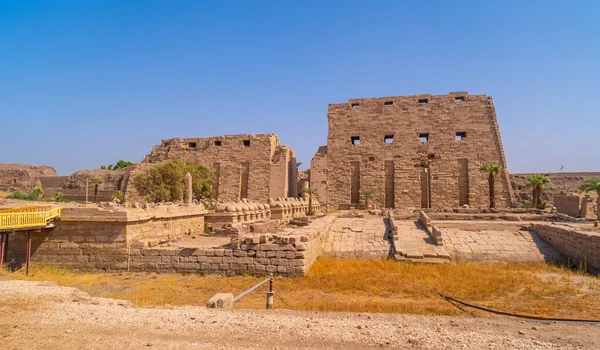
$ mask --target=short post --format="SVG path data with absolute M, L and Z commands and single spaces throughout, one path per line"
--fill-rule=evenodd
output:
M 272 309 L 273 307 L 274 296 L 273 287 L 273 274 L 271 271 L 269 274 L 270 281 L 269 282 L 269 290 L 266 294 L 266 309 Z
M 28 231 L 27 234 L 27 240 L 26 259 L 26 276 L 28 276 L 30 265 L 31 246 L 31 231 Z

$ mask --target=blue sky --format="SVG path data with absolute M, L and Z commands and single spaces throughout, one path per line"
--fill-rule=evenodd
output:
M 350 98 L 462 91 L 493 96 L 510 172 L 533 172 L 566 171 L 600 171 L 600 2 L 596 1 L 329 1 L 227 1 L 91 1 L 0 1 L 0 161 L 54 166 L 59 174 L 69 174 L 80 169 L 90 169 L 122 159 L 138 161 L 163 139 L 175 137 L 197 137 L 241 133 L 276 133 L 293 148 L 305 168 L 319 146 L 327 143 L 327 103 L 343 102 Z

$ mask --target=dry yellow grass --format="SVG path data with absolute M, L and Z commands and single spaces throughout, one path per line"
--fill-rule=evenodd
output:
M 0 199 L 6 198 L 9 194 L 10 196 L 10 192 L 0 191 Z
M 384 312 L 424 314 L 461 315 L 466 314 L 439 296 L 439 291 L 459 299 L 502 310 L 551 317 L 584 318 L 600 319 L 600 279 L 546 264 L 522 265 L 496 263 L 480 264 L 415 265 L 384 261 L 320 258 L 305 278 L 275 278 L 276 308 L 288 308 L 277 296 L 281 297 L 295 309 L 361 312 Z M 138 306 L 193 305 L 203 305 L 208 298 L 219 292 L 233 292 L 235 296 L 263 279 L 249 276 L 238 276 L 234 277 L 140 273 L 94 273 L 72 272 L 48 266 L 34 266 L 29 277 L 23 276 L 22 272 L 10 273 L 11 278 L 38 280 L 55 280 L 61 285 L 78 287 L 92 295 L 130 300 Z M 235 304 L 241 308 L 264 308 L 266 285 Z M 467 310 L 468 314 L 481 315 L 485 313 Z

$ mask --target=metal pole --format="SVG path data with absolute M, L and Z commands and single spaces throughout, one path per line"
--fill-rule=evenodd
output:
M 273 309 L 274 294 L 273 289 L 273 276 L 272 272 L 270 273 L 269 274 L 269 290 L 266 294 L 266 309 Z
M 5 235 L 6 234 L 2 233 L 0 235 L 0 267 L 4 264 L 5 256 Z
M 4 235 L 4 245 L 3 243 L 4 249 L 4 262 L 8 261 L 8 246 L 9 236 L 9 232 L 6 232 Z
M 27 242 L 26 261 L 26 275 L 28 275 L 30 266 L 30 262 L 31 246 L 31 231 L 28 231 L 27 235 Z

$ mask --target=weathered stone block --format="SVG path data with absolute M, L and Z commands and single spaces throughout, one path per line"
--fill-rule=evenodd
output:
M 206 306 L 209 308 L 232 308 L 233 306 L 233 301 L 234 297 L 233 294 L 229 293 L 218 293 L 212 297 L 208 300 Z

